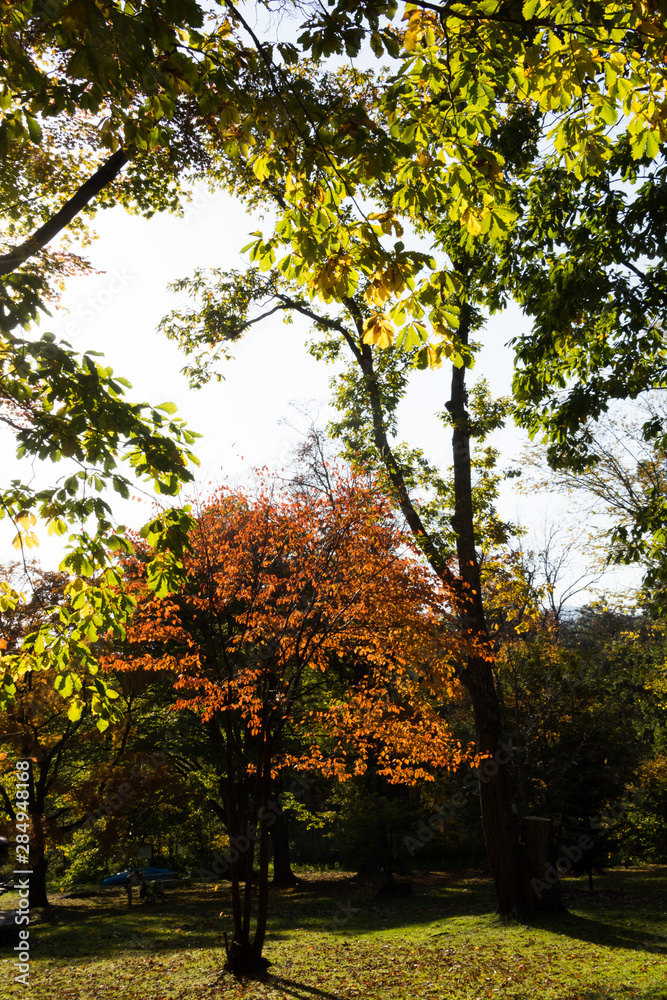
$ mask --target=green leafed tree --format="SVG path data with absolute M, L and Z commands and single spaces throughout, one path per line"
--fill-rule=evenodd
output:
M 171 317 L 166 326 L 195 356 L 192 372 L 201 381 L 206 351 L 238 337 L 263 313 L 294 310 L 308 317 L 332 342 L 322 353 L 348 349 L 360 373 L 356 386 L 369 415 L 366 443 L 383 465 L 403 514 L 437 573 L 459 587 L 461 624 L 487 642 L 488 656 L 469 659 L 461 674 L 474 702 L 480 750 L 494 754 L 502 732 L 493 676 L 493 640 L 485 617 L 472 503 L 470 441 L 473 430 L 467 405 L 466 369 L 472 366 L 484 309 L 500 308 L 512 293 L 525 303 L 520 272 L 522 225 L 531 223 L 530 200 L 550 171 L 563 176 L 575 202 L 611 176 L 623 145 L 629 161 L 643 170 L 660 156 L 665 78 L 660 54 L 665 28 L 661 10 L 646 5 L 479 3 L 408 4 L 392 24 L 396 10 L 335 5 L 320 12 L 300 40 L 314 56 L 311 64 L 302 63 L 301 99 L 310 127 L 287 149 L 268 130 L 256 126 L 247 148 L 231 166 L 211 152 L 217 177 L 252 204 L 268 201 L 279 215 L 272 234 L 256 233 L 249 249 L 255 272 L 224 276 L 198 316 Z M 407 366 L 428 367 L 453 362 L 451 396 L 446 405 L 453 436 L 453 518 L 457 572 L 450 566 L 450 555 L 431 534 L 411 494 L 416 478 L 414 463 L 402 462 L 390 444 L 391 396 L 400 390 L 401 370 L 376 361 L 375 351 L 395 345 L 407 352 Z M 523 909 L 514 832 L 502 773 L 482 789 L 482 813 L 502 913 Z M 539 324 L 519 356 L 529 372 L 516 375 L 520 401 L 520 378 L 530 378 L 541 388 L 547 409 L 574 370 L 558 365 L 559 338 L 544 337 L 544 353 L 533 347 Z M 321 54 L 358 54 L 366 36 L 375 54 L 396 58 L 387 72 L 318 71 Z M 548 255 L 536 250 L 536 281 L 548 280 Z M 585 344 L 578 353 L 593 370 L 600 360 Z M 557 420 L 538 427 L 556 440 L 561 432 Z M 285 68 L 272 64 L 273 81 L 285 81 Z

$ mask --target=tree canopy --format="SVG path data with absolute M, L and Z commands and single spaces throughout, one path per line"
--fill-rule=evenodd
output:
M 441 716 L 439 704 L 451 689 L 453 669 L 464 645 L 474 640 L 447 626 L 450 597 L 434 575 L 417 560 L 413 544 L 394 524 L 390 507 L 374 485 L 332 475 L 329 495 L 304 490 L 283 498 L 266 490 L 256 497 L 223 490 L 203 504 L 193 528 L 182 587 L 160 598 L 145 587 L 145 566 L 139 555 L 127 568 L 139 598 L 126 643 L 103 660 L 112 671 L 166 671 L 174 680 L 177 697 L 174 708 L 192 711 L 215 733 L 224 764 L 223 796 L 226 827 L 233 843 L 245 836 L 246 849 L 240 871 L 233 868 L 234 938 L 227 957 L 235 973 L 260 962 L 266 922 L 268 885 L 268 808 L 273 779 L 287 767 L 346 780 L 372 766 L 391 783 L 410 785 L 433 779 L 435 770 L 460 765 L 465 753 Z M 260 887 L 256 931 L 251 936 L 252 849 L 256 840 L 260 847 Z M 245 881 L 242 903 L 239 880 Z

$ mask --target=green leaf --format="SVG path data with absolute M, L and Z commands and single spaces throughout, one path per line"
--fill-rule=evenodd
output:
M 654 159 L 659 155 L 661 147 L 658 136 L 655 131 L 651 130 L 646 132 L 646 136 L 645 151 L 646 155 L 652 159 Z
M 526 0 L 522 9 L 523 15 L 526 20 L 531 20 L 540 6 L 541 0 Z
M 37 119 L 27 113 L 26 118 L 28 132 L 31 142 L 36 144 L 40 144 L 43 136 L 42 129 Z
M 70 704 L 67 714 L 70 721 L 75 722 L 79 721 L 81 719 L 83 712 L 83 703 L 77 701 Z
M 59 674 L 55 681 L 55 689 L 65 698 L 69 698 L 73 692 L 74 688 L 73 680 L 71 674 Z

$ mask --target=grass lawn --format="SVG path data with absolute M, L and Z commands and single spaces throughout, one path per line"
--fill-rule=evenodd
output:
M 81 899 L 53 892 L 53 907 L 32 925 L 30 987 L 14 984 L 13 958 L 5 947 L 0 953 L 0 999 L 22 996 L 42 1000 L 185 1000 L 192 997 L 214 1000 L 298 998 L 304 1000 L 477 1000 L 481 998 L 579 1000 L 667 1000 L 667 867 L 613 871 L 595 880 L 596 891 L 590 896 L 582 879 L 564 880 L 569 916 L 526 924 L 502 924 L 494 914 L 491 883 L 481 873 L 439 873 L 414 877 L 414 896 L 403 899 L 376 898 L 372 885 L 353 883 L 347 873 L 300 872 L 305 883 L 293 889 L 274 891 L 265 953 L 272 963 L 264 979 L 240 983 L 220 972 L 223 962 L 222 931 L 230 929 L 228 885 L 169 888 L 166 905 L 127 907 L 123 889 L 103 890 Z M 1 905 L 9 909 L 15 901 L 6 894 Z

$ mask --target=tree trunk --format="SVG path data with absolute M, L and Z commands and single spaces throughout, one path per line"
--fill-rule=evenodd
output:
M 388 440 L 381 390 L 370 346 L 364 343 L 363 317 L 352 300 L 345 300 L 359 333 L 358 345 L 344 328 L 339 329 L 353 353 L 362 372 L 372 416 L 374 443 L 396 492 L 398 503 L 409 527 L 433 569 L 457 597 L 460 626 L 476 643 L 480 653 L 468 656 L 459 678 L 469 693 L 472 702 L 478 751 L 488 757 L 478 771 L 482 828 L 496 890 L 499 913 L 504 917 L 526 914 L 518 833 L 512 818 L 505 766 L 509 759 L 502 742 L 501 712 L 493 673 L 494 649 L 487 628 L 482 597 L 480 570 L 474 536 L 470 444 L 470 429 L 465 382 L 465 367 L 453 368 L 451 398 L 446 405 L 452 419 L 455 509 L 452 521 L 456 537 L 459 576 L 452 572 L 448 559 L 430 535 L 411 499 L 403 472 Z M 464 345 L 468 344 L 473 313 L 470 305 L 465 301 L 461 303 L 459 336 Z
M 231 945 L 227 944 L 227 937 L 225 933 L 225 943 L 227 954 L 227 966 L 233 972 L 236 966 L 242 967 L 244 962 L 244 951 L 248 941 L 244 941 L 241 897 L 240 892 L 240 874 L 238 865 L 243 857 L 242 849 L 238 846 L 231 852 L 233 862 L 230 872 L 232 903 L 232 911 L 234 927 Z M 234 742 L 234 733 L 230 712 L 224 714 L 226 762 L 225 803 L 230 844 L 241 845 L 241 826 L 237 804 L 237 794 L 234 756 L 233 752 Z M 238 852 L 236 858 L 234 851 Z
M 455 532 L 460 583 L 459 616 L 464 631 L 480 647 L 480 652 L 469 656 L 460 677 L 472 700 L 478 753 L 489 755 L 478 771 L 482 827 L 497 896 L 498 912 L 503 918 L 525 913 L 521 883 L 518 838 L 513 828 L 506 779 L 506 756 L 503 752 L 501 714 L 492 666 L 494 659 L 493 645 L 488 633 L 482 596 L 481 576 L 474 534 L 470 441 L 470 428 L 465 381 L 466 367 L 452 367 L 451 400 L 446 405 L 451 416 L 453 428 L 452 442 L 453 456 L 455 508 L 452 522 Z M 471 307 L 465 301 L 461 306 L 459 335 L 464 345 L 468 343 L 471 319 Z
M 537 913 L 565 913 L 565 907 L 562 901 L 558 873 L 550 861 L 550 845 L 551 819 L 537 817 L 523 817 L 521 821 L 521 845 L 523 864 L 523 892 L 528 916 Z
M 252 975 L 264 970 L 269 964 L 262 954 L 268 916 L 268 828 L 266 820 L 271 778 L 271 752 L 268 736 L 263 732 L 260 736 L 260 741 L 252 802 L 248 824 L 245 830 L 241 830 L 235 792 L 235 781 L 227 779 L 227 803 L 232 843 L 236 843 L 239 856 L 239 867 L 244 867 L 245 886 L 242 895 L 239 883 L 238 869 L 233 866 L 230 873 L 232 884 L 232 907 L 234 919 L 234 931 L 231 943 L 225 933 L 226 969 L 236 977 Z M 256 840 L 259 835 L 259 886 L 254 936 L 251 934 L 253 885 L 252 879 Z M 229 766 L 232 756 L 228 753 L 228 772 L 233 775 L 233 769 Z
M 488 756 L 478 770 L 478 781 L 482 829 L 496 891 L 498 912 L 502 917 L 522 916 L 524 911 L 520 882 L 519 848 L 512 821 L 506 784 L 506 756 L 503 751 L 499 706 L 490 664 L 480 657 L 470 657 L 461 677 L 462 682 L 470 694 L 473 706 L 477 751 Z
M 30 867 L 32 874 L 28 876 L 29 880 L 29 903 L 31 909 L 49 907 L 50 903 L 47 896 L 46 881 L 48 862 L 46 857 L 43 821 L 43 814 L 39 812 L 30 812 L 32 836 L 30 846 Z
M 274 875 L 272 881 L 274 885 L 285 886 L 297 884 L 299 880 L 291 869 L 289 845 L 289 831 L 288 818 L 281 809 L 274 813 L 275 818 L 270 830 L 270 834 L 273 856 Z
M 121 149 L 112 154 L 108 158 L 88 180 L 82 184 L 75 194 L 66 202 L 64 206 L 26 240 L 9 252 L 0 256 L 0 275 L 9 274 L 42 249 L 85 208 L 87 204 L 112 182 L 129 159 L 127 152 Z
M 269 963 L 262 955 L 268 918 L 269 883 L 268 872 L 269 853 L 268 849 L 269 833 L 266 819 L 271 781 L 271 771 L 270 756 L 267 751 L 261 791 L 261 804 L 259 812 L 259 887 L 258 892 L 257 915 L 253 942 L 254 962 L 256 968 L 262 969 L 267 967 Z

